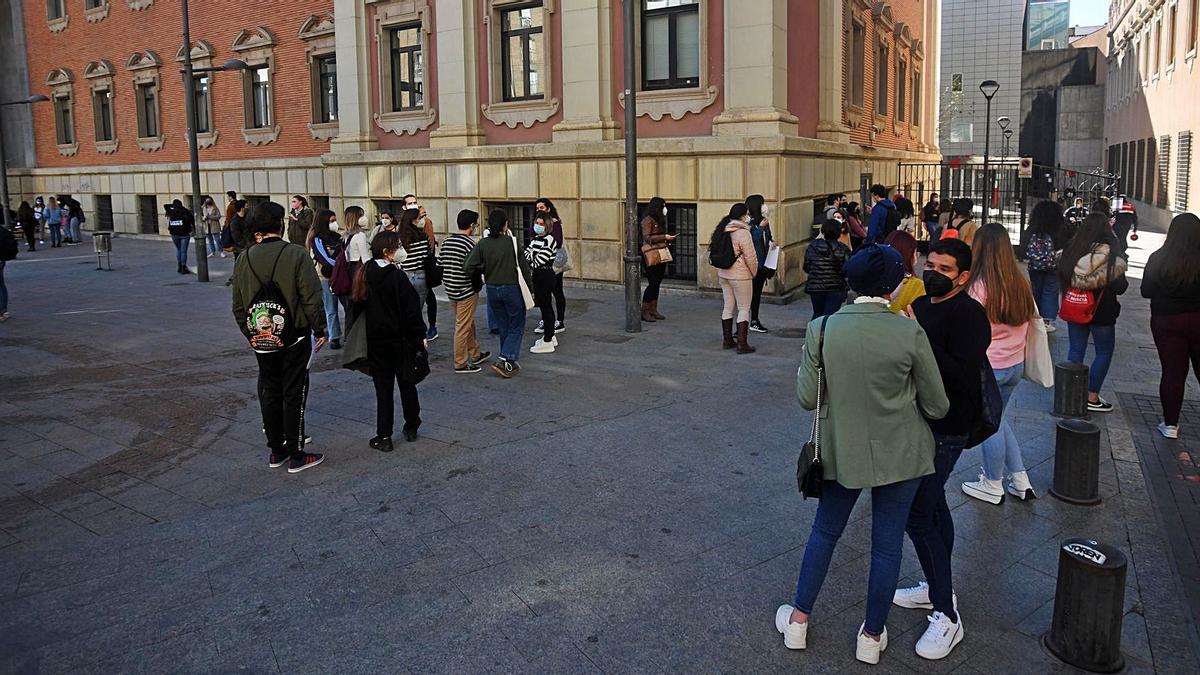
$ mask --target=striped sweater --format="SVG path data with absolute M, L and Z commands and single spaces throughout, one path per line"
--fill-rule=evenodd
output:
M 431 248 L 429 240 L 423 236 L 411 244 L 405 247 L 407 253 L 407 257 L 402 264 L 402 269 L 406 272 L 424 272 L 425 259 L 431 255 Z
M 453 234 L 443 241 L 439 249 L 438 258 L 440 264 L 444 271 L 443 284 L 449 299 L 456 302 L 466 299 L 477 293 L 472 286 L 470 275 L 463 270 L 463 265 L 467 258 L 475 247 L 475 241 L 468 236 L 460 234 Z
M 551 267 L 555 259 L 559 246 L 552 236 L 548 235 L 534 236 L 527 245 L 524 251 L 524 257 L 532 269 L 537 270 Z

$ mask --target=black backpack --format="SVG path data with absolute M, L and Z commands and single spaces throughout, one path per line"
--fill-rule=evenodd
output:
M 884 237 L 892 232 L 898 230 L 901 225 L 902 219 L 896 207 L 885 207 L 887 210 L 883 234 Z
M 724 224 L 719 224 L 717 227 L 723 230 L 715 239 L 711 245 L 709 251 L 709 260 L 711 265 L 720 269 L 728 269 L 732 267 L 736 261 L 737 257 L 734 248 L 730 232 L 724 230 Z
M 281 289 L 273 278 L 280 258 L 287 244 L 283 244 L 272 268 L 271 274 L 265 284 L 254 270 L 251 261 L 247 260 L 247 265 L 252 275 L 261 284 L 248 306 L 245 333 L 251 347 L 257 353 L 269 354 L 281 352 L 296 341 L 296 329 L 292 312 Z
M 15 259 L 18 254 L 18 246 L 16 238 L 8 228 L 0 226 L 0 262 L 6 262 Z

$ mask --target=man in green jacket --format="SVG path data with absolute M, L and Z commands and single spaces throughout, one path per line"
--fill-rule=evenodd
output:
M 297 473 L 322 462 L 324 455 L 304 452 L 304 415 L 308 386 L 308 369 L 312 353 L 320 350 L 326 341 L 326 326 L 321 285 L 310 256 L 303 247 L 282 240 L 284 209 L 279 204 L 268 202 L 254 207 L 248 228 L 256 243 L 238 258 L 233 275 L 232 308 L 235 321 L 248 340 L 252 337 L 248 309 L 262 285 L 272 280 L 278 285 L 295 330 L 292 343 L 281 350 L 266 353 L 256 352 L 259 368 L 258 391 L 263 422 L 270 450 L 269 466 L 274 468 L 289 464 L 288 473 Z

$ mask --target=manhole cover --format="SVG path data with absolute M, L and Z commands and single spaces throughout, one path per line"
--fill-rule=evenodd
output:
M 772 334 L 778 337 L 792 339 L 802 339 L 806 337 L 806 327 L 801 327 L 799 328 L 788 328 L 776 330 Z

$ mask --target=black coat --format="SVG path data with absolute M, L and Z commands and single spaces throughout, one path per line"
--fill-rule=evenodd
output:
M 359 318 L 366 318 L 367 350 L 369 359 L 375 368 L 396 369 L 406 355 L 410 355 L 423 346 L 427 328 L 424 322 L 424 299 L 419 297 L 407 275 L 394 265 L 379 266 L 374 260 L 364 264 L 369 291 L 367 299 L 357 307 L 362 313 Z
M 827 241 L 823 238 L 813 239 L 806 251 L 803 269 L 808 275 L 805 289 L 807 293 L 838 292 L 848 290 L 844 270 L 844 266 L 851 255 L 849 248 L 839 241 Z

